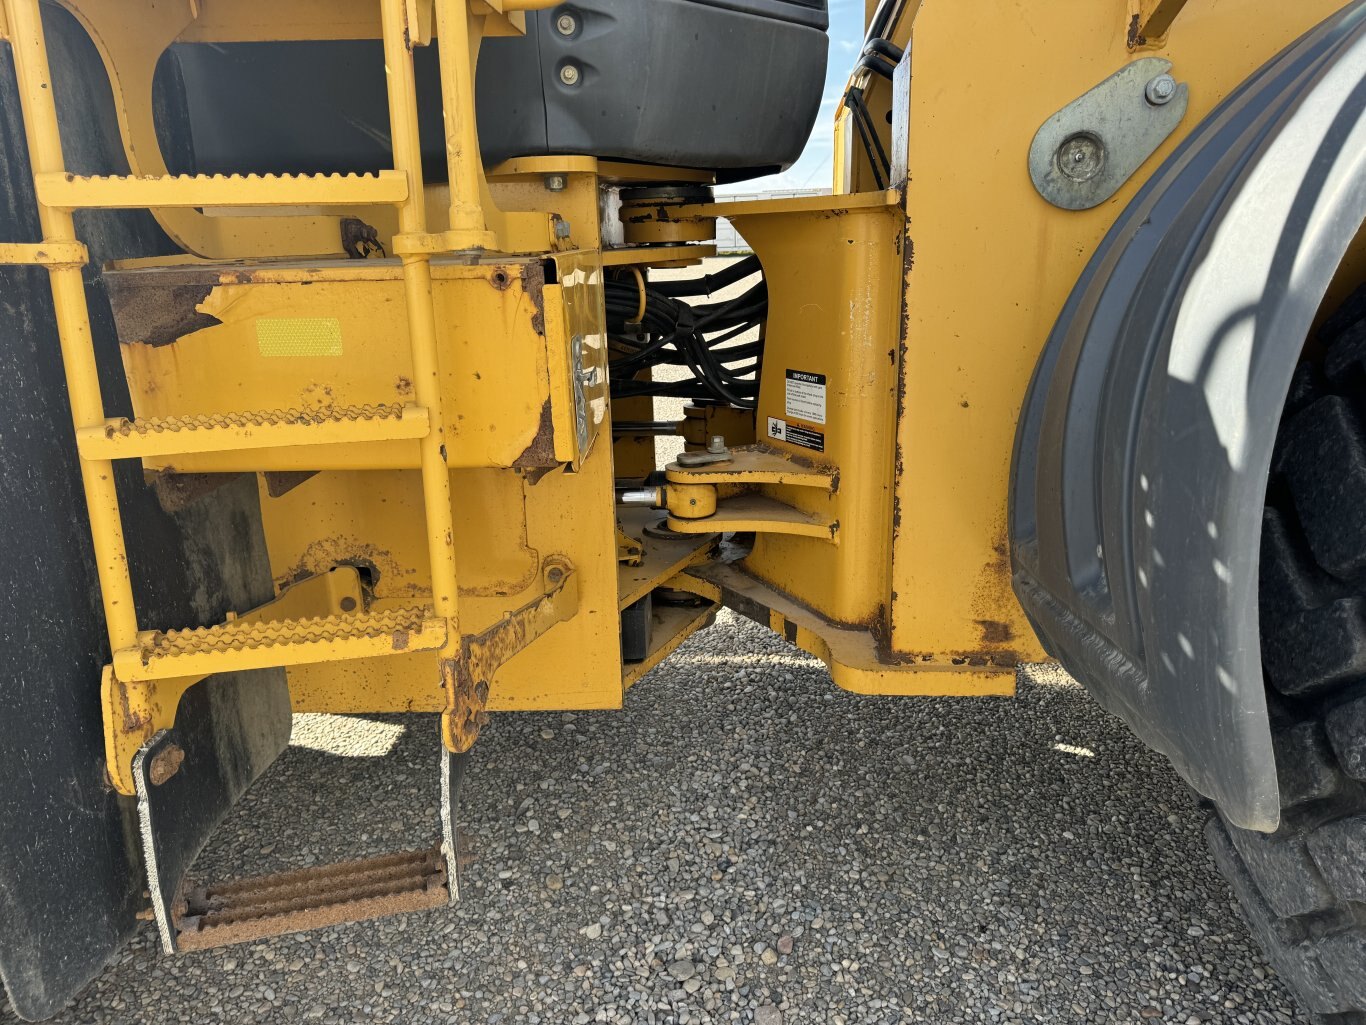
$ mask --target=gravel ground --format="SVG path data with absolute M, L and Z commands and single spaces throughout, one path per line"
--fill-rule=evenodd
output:
M 60 1021 L 89 1023 L 282 1022 L 672 1023 L 1115 1022 L 1284 1022 L 1296 1020 L 1289 997 L 1262 962 L 1203 846 L 1194 802 L 1172 772 L 1054 668 L 1025 671 L 1015 701 L 856 697 L 834 689 L 821 665 L 767 632 L 727 613 L 629 692 L 623 712 L 497 716 L 478 744 L 466 783 L 464 901 L 459 907 L 164 959 L 149 927 Z M 305 716 L 296 721 L 295 743 L 221 829 L 196 870 L 213 876 L 283 868 L 428 844 L 436 834 L 435 718 Z

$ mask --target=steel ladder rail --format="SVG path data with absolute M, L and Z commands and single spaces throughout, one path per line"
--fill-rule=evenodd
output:
M 194 205 L 201 192 L 219 206 L 256 206 L 265 201 L 330 205 L 360 196 L 397 205 L 401 233 L 414 239 L 427 235 L 411 41 L 416 35 L 406 0 L 380 0 L 394 169 L 371 178 L 314 176 L 295 179 L 196 177 L 79 179 L 65 171 L 39 0 L 4 0 L 44 241 L 35 245 L 12 244 L 0 247 L 0 261 L 45 266 L 49 276 L 76 436 L 90 438 L 109 427 L 100 390 L 82 271 L 89 257 L 75 233 L 73 210 L 83 208 L 153 208 L 158 199 L 172 197 L 174 205 Z M 454 529 L 430 258 L 439 245 L 423 251 L 404 251 L 401 256 L 416 405 L 425 412 L 426 430 L 418 439 L 434 614 L 446 623 L 446 639 L 439 651 L 445 681 L 460 648 Z M 137 649 L 140 637 L 110 452 L 98 450 L 79 458 L 110 645 L 114 652 Z M 446 247 L 484 249 L 493 245 L 480 204 L 477 140 L 469 118 L 446 118 L 452 230 L 445 235 Z M 473 73 L 468 44 L 468 0 L 436 0 L 437 23 L 450 37 L 440 60 L 446 110 L 472 110 Z M 305 197 L 299 183 L 338 183 L 348 186 L 345 200 L 337 190 Z M 406 189 L 394 187 L 398 177 L 405 179 Z M 373 426 L 364 440 L 375 440 Z

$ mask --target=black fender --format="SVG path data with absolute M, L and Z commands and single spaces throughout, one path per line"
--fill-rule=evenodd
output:
M 1279 821 L 1278 790 L 1262 673 L 1258 608 L 1258 573 L 1262 512 L 1278 422 L 1295 365 L 1326 291 L 1366 213 L 1366 2 L 1357 0 L 1300 39 L 1258 71 L 1199 124 L 1142 188 L 1101 243 L 1060 314 L 1037 365 L 1017 429 L 1009 511 L 1015 591 L 1045 646 L 1090 692 L 1240 827 L 1270 831 Z

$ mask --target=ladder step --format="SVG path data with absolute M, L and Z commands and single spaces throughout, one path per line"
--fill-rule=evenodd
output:
M 178 952 L 220 946 L 392 914 L 443 906 L 450 902 L 450 894 L 444 861 L 438 849 L 409 852 L 208 886 L 189 891 L 175 914 L 175 945 Z
M 137 645 L 114 652 L 113 673 L 124 682 L 207 676 L 216 673 L 354 659 L 440 649 L 446 640 L 446 623 L 429 608 L 407 608 L 305 619 L 272 621 L 240 620 L 205 628 L 139 633 Z
M 429 412 L 420 406 L 395 404 L 384 406 L 371 405 L 318 411 L 297 410 L 231 413 L 189 417 L 107 420 L 103 426 L 78 429 L 77 440 L 81 457 L 88 460 L 162 457 L 189 454 L 315 445 L 420 439 L 429 433 Z
M 35 175 L 37 198 L 42 205 L 62 209 L 149 209 L 154 208 L 399 205 L 408 199 L 408 175 L 391 170 L 365 175 L 278 175 L 92 176 L 88 177 L 52 172 Z

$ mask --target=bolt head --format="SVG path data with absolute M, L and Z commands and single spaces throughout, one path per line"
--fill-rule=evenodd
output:
M 709 453 L 717 454 L 724 453 L 726 449 L 724 436 L 718 435 L 714 435 L 709 438 L 708 449 Z
M 568 221 L 556 218 L 555 223 L 555 236 L 559 239 L 565 239 L 569 237 L 571 232 L 571 227 Z
M 578 27 L 576 18 L 571 13 L 561 13 L 556 20 L 556 28 L 559 33 L 564 36 L 569 36 L 574 34 Z
M 564 191 L 567 185 L 567 181 L 565 175 L 553 174 L 545 176 L 545 186 L 549 191 L 556 192 Z
M 577 84 L 581 76 L 581 72 L 577 65 L 571 63 L 563 66 L 560 71 L 559 76 L 562 82 L 566 85 L 572 86 Z
M 1149 103 L 1156 105 L 1165 105 L 1173 98 L 1177 90 L 1177 83 L 1172 75 L 1164 73 L 1150 80 L 1145 87 L 1145 96 Z

